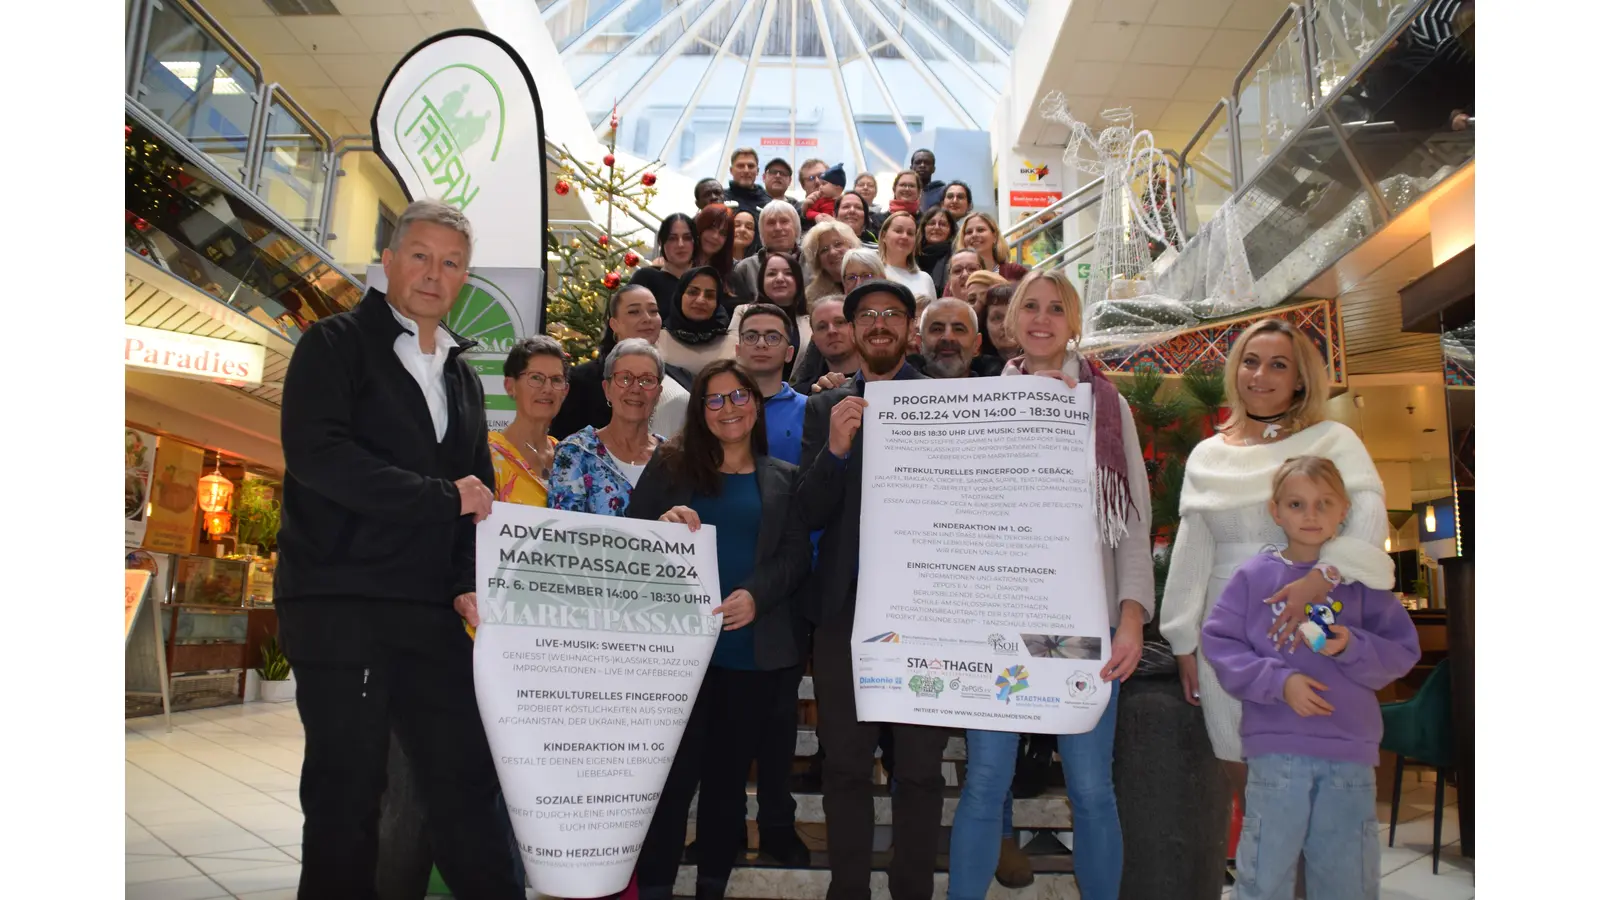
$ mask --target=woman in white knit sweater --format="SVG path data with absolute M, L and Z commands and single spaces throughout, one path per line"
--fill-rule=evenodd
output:
M 1218 433 L 1195 447 L 1186 463 L 1178 529 L 1162 604 L 1161 630 L 1178 659 L 1186 700 L 1202 707 L 1214 754 L 1224 762 L 1237 796 L 1244 796 L 1245 768 L 1241 760 L 1240 703 L 1221 688 L 1208 662 L 1197 651 L 1200 629 L 1236 568 L 1270 544 L 1284 545 L 1285 535 L 1269 516 L 1267 506 L 1273 473 L 1288 458 L 1310 455 L 1328 458 L 1338 466 L 1352 500 L 1342 534 L 1323 546 L 1320 567 L 1262 602 L 1290 601 L 1273 627 L 1293 641 L 1308 604 L 1323 603 L 1335 581 L 1358 582 L 1383 591 L 1393 588 L 1393 565 L 1382 547 L 1388 524 L 1382 483 L 1361 438 L 1343 424 L 1325 419 L 1328 384 L 1325 361 L 1307 337 L 1279 318 L 1269 318 L 1250 326 L 1236 341 L 1226 362 L 1225 383 L 1231 414 Z

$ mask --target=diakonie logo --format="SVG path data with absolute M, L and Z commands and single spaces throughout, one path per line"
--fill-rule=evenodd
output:
M 477 66 L 461 63 L 444 66 L 424 79 L 404 102 L 394 124 L 394 138 L 416 177 L 436 187 L 427 191 L 442 202 L 466 210 L 479 193 L 484 172 L 497 160 L 505 130 L 505 108 L 503 94 L 494 79 Z

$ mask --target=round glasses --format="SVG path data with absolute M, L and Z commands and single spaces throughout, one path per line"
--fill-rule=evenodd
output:
M 626 372 L 614 374 L 610 380 L 621 389 L 626 390 L 637 384 L 642 390 L 648 391 L 657 388 L 662 381 L 658 376 L 652 375 L 634 376 Z
M 714 411 L 722 409 L 728 400 L 736 406 L 741 407 L 748 405 L 751 399 L 751 392 L 742 388 L 725 394 L 708 394 L 704 399 L 705 408 L 709 410 Z
M 768 347 L 776 347 L 781 345 L 787 340 L 787 336 L 781 332 L 775 331 L 759 332 L 753 330 L 742 332 L 740 336 L 741 343 L 752 348 L 759 345 L 764 345 Z
M 909 317 L 905 311 L 900 309 L 874 310 L 859 310 L 855 315 L 855 323 L 858 327 L 870 329 L 873 325 L 881 319 L 886 326 L 896 322 L 908 321 Z
M 526 374 L 522 376 L 533 388 L 542 390 L 547 387 L 557 391 L 566 390 L 569 384 L 567 377 L 563 375 L 549 376 L 536 372 Z

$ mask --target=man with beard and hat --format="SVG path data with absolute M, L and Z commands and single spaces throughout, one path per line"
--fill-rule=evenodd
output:
M 819 737 L 828 749 L 823 768 L 823 797 L 831 875 L 827 900 L 866 900 L 870 895 L 874 819 L 872 773 L 881 724 L 857 720 L 851 654 L 851 635 L 856 599 L 863 467 L 862 420 L 867 405 L 863 395 L 867 381 L 920 379 L 925 377 L 905 361 L 916 300 L 904 285 L 875 279 L 857 286 L 845 297 L 844 316 L 852 322 L 862 369 L 847 383 L 807 399 L 801 454 L 802 471 L 795 489 L 794 511 L 809 530 L 822 530 L 808 616 L 816 626 L 813 665 L 819 720 Z M 892 813 L 894 854 L 889 873 L 889 887 L 894 900 L 930 900 L 945 785 L 940 767 L 948 732 L 936 727 L 891 723 L 896 756 Z

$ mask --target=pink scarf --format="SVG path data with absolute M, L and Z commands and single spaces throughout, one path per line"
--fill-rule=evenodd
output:
M 1124 446 L 1123 425 L 1120 413 L 1120 395 L 1115 386 L 1088 360 L 1078 357 L 1079 370 L 1078 381 L 1091 384 L 1094 408 L 1094 448 L 1096 464 L 1095 493 L 1096 511 L 1102 538 L 1108 547 L 1115 548 L 1128 531 L 1128 521 L 1137 514 L 1131 491 Z M 1006 364 L 1003 375 L 1028 374 L 1024 359 L 1019 356 Z

